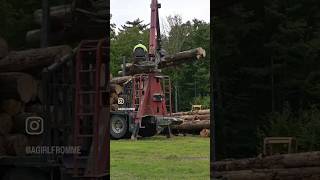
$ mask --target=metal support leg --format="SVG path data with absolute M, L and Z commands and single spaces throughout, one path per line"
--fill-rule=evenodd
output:
M 137 136 L 139 132 L 139 122 L 136 122 L 134 126 L 134 129 L 131 136 L 131 140 L 137 140 Z
M 172 136 L 172 134 L 171 129 L 169 124 L 168 126 L 167 129 L 168 127 L 167 138 L 171 138 Z

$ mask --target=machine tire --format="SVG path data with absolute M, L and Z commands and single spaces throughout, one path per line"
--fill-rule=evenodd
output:
M 156 124 L 148 123 L 150 121 L 146 118 L 144 119 L 143 120 L 142 125 L 146 127 L 145 128 L 141 128 L 139 131 L 139 135 L 143 137 L 151 137 L 157 134 Z
M 129 132 L 128 133 L 129 125 L 128 127 L 128 122 L 123 116 L 115 115 L 111 117 L 110 124 L 110 134 L 112 139 L 119 139 L 127 137 Z

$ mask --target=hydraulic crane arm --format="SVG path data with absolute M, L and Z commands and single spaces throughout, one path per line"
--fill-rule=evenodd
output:
M 152 61 L 155 61 L 155 59 L 157 56 L 157 55 L 161 48 L 160 42 L 161 40 L 160 33 L 159 16 L 158 9 L 161 8 L 161 4 L 159 4 L 157 0 L 152 0 L 151 7 L 151 22 L 150 26 L 149 45 L 149 53 Z

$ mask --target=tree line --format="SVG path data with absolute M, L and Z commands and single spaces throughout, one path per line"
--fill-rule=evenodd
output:
M 299 1 L 295 0 L 283 1 L 272 0 L 261 3 L 253 1 L 241 1 L 226 8 L 214 17 L 213 31 L 214 81 L 216 132 L 216 154 L 218 159 L 254 156 L 261 153 L 263 138 L 269 136 L 292 136 L 297 138 L 299 151 L 320 150 L 320 113 L 319 109 L 320 101 L 320 20 L 320 6 L 318 2 L 313 0 Z

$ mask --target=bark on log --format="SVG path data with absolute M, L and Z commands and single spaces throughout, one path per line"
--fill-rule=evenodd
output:
M 218 179 L 231 180 L 258 180 L 256 179 L 263 180 L 302 180 L 300 179 L 307 180 L 311 179 L 309 180 L 319 179 L 320 177 L 320 167 L 302 167 L 298 168 L 287 168 L 265 169 L 261 169 L 247 170 L 235 171 L 215 172 L 214 174 L 214 178 Z
M 50 65 L 61 58 L 62 57 L 72 52 L 72 51 L 71 47 L 64 45 L 60 46 L 55 46 L 46 48 L 30 49 L 31 50 L 18 51 L 10 52 L 6 57 L 1 59 L 0 62 L 0 72 L 9 72 L 26 71 L 30 71 L 35 70 L 41 72 L 43 67 Z
M 111 111 L 117 111 L 119 106 L 117 105 L 119 104 L 112 104 L 111 107 Z
M 21 102 L 14 99 L 9 99 L 2 101 L 0 106 L 2 111 L 6 113 L 11 116 L 13 116 L 17 114 L 23 110 L 23 104 Z
M 28 139 L 25 135 L 21 134 L 13 134 L 6 136 L 7 144 L 7 153 L 11 155 L 15 155 L 19 156 L 27 154 L 26 153 L 26 147 L 28 144 Z
M 176 125 L 172 126 L 172 129 L 185 130 L 194 130 L 209 129 L 210 127 L 210 120 L 203 120 L 199 121 L 185 121 L 181 124 L 180 125 Z
M 117 103 L 118 99 L 118 95 L 114 92 L 112 94 L 111 92 L 110 99 L 110 104 L 117 104 L 118 102 Z
M 113 92 L 114 92 L 118 95 L 122 93 L 123 91 L 123 87 L 117 84 L 110 84 L 110 91 Z
M 120 77 L 115 77 L 110 80 L 111 85 L 112 83 L 117 84 L 122 84 L 127 82 L 131 80 L 132 78 L 132 76 L 124 76 Z
M 11 116 L 5 113 L 1 113 L 0 116 L 0 135 L 6 135 L 11 132 L 13 125 L 12 119 Z
M 70 33 L 67 33 L 64 29 L 60 29 L 57 31 L 49 31 L 50 35 L 48 38 L 48 41 L 53 45 L 58 45 L 64 43 L 70 37 L 73 35 L 75 35 L 75 33 L 70 35 Z M 26 42 L 27 42 L 28 46 L 33 47 L 39 47 L 41 36 L 41 30 L 39 29 L 32 29 L 34 30 L 27 31 L 25 38 Z
M 70 4 L 66 4 L 64 5 L 54 6 L 50 7 L 50 13 L 49 18 L 50 16 L 50 21 L 51 23 L 56 21 L 61 22 L 63 22 L 66 17 L 70 15 L 71 15 L 71 6 Z M 34 15 L 34 22 L 40 25 L 42 24 L 42 9 L 38 9 L 34 12 L 33 17 Z
M 4 39 L 0 37 L 0 59 L 4 57 L 8 54 L 8 47 L 7 43 Z
M 262 157 L 263 158 L 256 157 L 258 158 L 251 158 L 235 160 L 222 161 L 218 161 L 212 164 L 213 169 L 216 171 L 233 171 L 240 170 L 255 169 L 288 168 L 308 167 L 315 166 L 319 166 L 320 168 L 320 151 L 317 151 L 313 152 L 298 153 L 290 154 L 284 154 Z
M 163 59 L 166 59 L 160 63 L 159 64 L 159 68 L 164 68 L 178 65 L 184 63 L 190 62 L 194 60 L 200 60 L 200 59 L 205 57 L 206 55 L 205 50 L 200 47 L 198 48 L 197 48 L 181 52 L 177 53 L 173 55 L 167 56 Z
M 201 115 L 205 115 L 210 114 L 210 109 L 206 109 L 202 110 L 193 111 L 183 112 L 179 112 L 173 113 L 173 116 L 177 116 L 190 115 L 197 115 L 195 114 Z
M 198 120 L 206 120 L 210 119 L 210 114 L 200 115 L 196 114 L 194 115 L 187 115 L 179 116 L 179 118 L 180 118 L 187 121 Z
M 40 29 L 36 29 L 28 31 L 27 32 L 25 38 L 25 39 L 27 43 L 27 44 L 31 45 L 29 44 L 34 45 L 32 44 L 36 45 L 36 44 L 38 45 L 40 41 L 41 31 Z
M 36 99 L 37 95 L 37 84 L 33 77 L 32 76 L 25 73 L 14 72 L 11 72 L 7 73 L 0 73 L 0 85 L 6 88 L 0 88 L 0 98 L 5 99 L 11 98 L 18 99 L 25 103 L 30 101 Z
M 208 129 L 203 129 L 202 131 L 201 129 L 200 136 L 201 137 L 210 137 L 210 130 Z
M 163 61 L 162 61 L 158 64 L 158 68 L 161 69 L 169 67 L 177 66 L 178 65 L 191 62 L 195 60 L 199 60 L 205 57 L 206 55 L 205 50 L 200 47 L 198 48 L 197 48 L 181 52 L 171 55 L 165 56 Z M 139 68 L 136 67 L 135 64 L 130 63 L 126 63 L 125 65 L 126 69 L 125 67 L 126 74 L 132 75 L 134 74 L 145 73 L 149 72 L 152 68 L 152 66 L 144 66 L 146 67 L 139 66 Z M 121 73 L 123 72 L 118 72 L 118 74 Z

